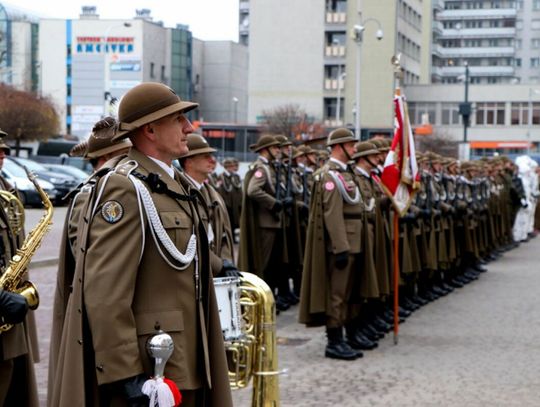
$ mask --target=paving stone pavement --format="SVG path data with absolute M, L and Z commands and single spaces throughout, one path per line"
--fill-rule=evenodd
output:
M 400 328 L 399 344 L 395 346 L 390 335 L 381 341 L 378 349 L 364 353 L 364 358 L 351 362 L 336 361 L 324 358 L 325 337 L 323 328 L 306 328 L 296 322 L 297 306 L 278 316 L 279 367 L 288 371 L 280 377 L 281 406 L 355 406 L 471 406 L 539 406 L 540 361 L 540 299 L 538 292 L 540 285 L 540 237 L 504 254 L 501 259 L 488 265 L 489 271 L 478 280 L 418 310 Z M 41 362 L 35 366 L 41 401 L 45 406 L 49 342 L 53 295 L 55 286 L 56 266 L 32 267 L 32 279 L 38 286 L 42 301 L 36 315 L 40 340 Z M 56 224 L 38 253 L 41 259 L 55 257 L 58 251 L 65 208 L 60 208 L 55 215 Z M 250 406 L 251 388 L 233 392 L 234 405 L 239 407 Z M 41 214 L 38 210 L 27 222 L 27 230 L 31 229 Z

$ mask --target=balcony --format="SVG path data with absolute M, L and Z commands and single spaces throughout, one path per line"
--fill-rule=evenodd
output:
M 241 13 L 248 13 L 249 11 L 249 1 L 240 1 L 239 5 L 239 9 Z
M 346 53 L 346 47 L 343 45 L 332 45 L 330 46 L 326 46 L 325 49 L 325 56 L 328 57 L 345 57 Z
M 441 38 L 448 39 L 461 39 L 459 38 L 473 39 L 477 38 L 479 39 L 502 38 L 514 38 L 516 34 L 516 29 L 513 27 L 495 28 L 486 28 L 456 29 L 447 29 L 442 32 Z
M 329 24 L 345 24 L 346 22 L 346 13 L 340 12 L 327 12 L 326 15 L 326 23 Z
M 440 35 L 444 32 L 443 25 L 440 21 L 439 21 L 434 20 L 432 26 L 433 32 L 439 35 Z
M 442 0 L 433 0 L 432 4 L 434 11 L 435 9 L 438 13 L 439 12 L 443 10 L 444 10 L 444 1 Z
M 510 66 L 470 66 L 469 68 L 471 76 L 514 76 L 514 67 Z M 447 66 L 445 67 L 439 67 L 437 70 L 437 74 L 444 76 L 455 76 L 464 75 L 465 69 L 463 66 Z M 435 70 L 432 71 L 435 73 Z
M 324 87 L 325 90 L 337 90 L 339 85 L 342 91 L 345 87 L 345 80 L 339 81 L 341 82 L 338 86 L 338 79 L 336 78 L 325 78 Z
M 513 8 L 507 8 L 503 9 L 469 9 L 447 10 L 440 11 L 437 15 L 437 19 L 441 21 L 458 20 L 486 20 L 516 18 L 518 12 Z
M 514 47 L 479 47 L 457 48 L 444 48 L 439 46 L 438 49 L 440 53 L 439 56 L 447 58 L 471 58 L 494 57 L 512 57 L 515 55 L 515 51 Z M 434 45 L 434 53 L 436 48 Z

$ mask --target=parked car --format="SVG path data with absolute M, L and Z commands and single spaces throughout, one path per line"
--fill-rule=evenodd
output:
M 77 180 L 78 184 L 82 183 L 88 178 L 90 174 L 80 169 L 70 165 L 52 164 L 41 164 L 46 168 L 51 171 L 60 173 L 62 174 L 71 176 Z
M 43 179 L 53 184 L 56 191 L 56 204 L 62 203 L 62 198 L 69 192 L 78 185 L 77 180 L 70 176 L 50 171 L 41 164 L 26 158 L 14 157 L 9 156 L 5 161 L 9 161 L 10 160 L 16 164 L 25 167 Z
M 24 206 L 41 206 L 41 198 L 33 183 L 28 178 L 26 173 L 23 168 L 12 161 L 5 159 L 3 166 L 0 172 L 5 179 L 19 191 L 19 196 Z M 37 182 L 48 195 L 51 201 L 54 202 L 57 197 L 55 188 L 51 183 L 38 177 Z

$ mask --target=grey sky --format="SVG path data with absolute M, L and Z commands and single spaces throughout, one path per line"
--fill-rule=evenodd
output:
M 195 37 L 206 40 L 238 40 L 238 0 L 165 0 L 161 1 L 151 0 L 24 0 L 11 0 L 3 3 L 16 8 L 22 8 L 38 16 L 53 18 L 78 18 L 82 5 L 93 5 L 97 7 L 97 11 L 101 18 L 132 18 L 135 14 L 135 9 L 147 8 L 151 10 L 154 21 L 163 21 L 166 26 L 174 27 L 177 23 L 189 25 Z

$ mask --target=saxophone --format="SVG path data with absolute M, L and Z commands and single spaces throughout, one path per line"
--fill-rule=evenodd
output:
M 253 379 L 252 407 L 279 407 L 280 403 L 279 390 L 279 377 L 276 338 L 276 317 L 274 297 L 271 290 L 265 282 L 254 274 L 242 272 L 240 302 L 244 324 L 243 329 L 243 338 L 225 344 L 228 358 L 229 370 L 229 380 L 232 389 L 245 388 Z
M 0 288 L 4 290 L 17 293 L 25 297 L 31 310 L 35 310 L 39 304 L 39 296 L 36 288 L 31 282 L 23 280 L 32 257 L 40 246 L 44 236 L 52 225 L 53 206 L 48 196 L 37 182 L 36 176 L 25 168 L 28 177 L 34 185 L 40 196 L 44 205 L 46 211 L 34 229 L 28 233 L 21 247 L 17 251 L 10 261 L 8 266 L 0 277 Z M 0 325 L 0 334 L 13 328 L 11 324 Z

